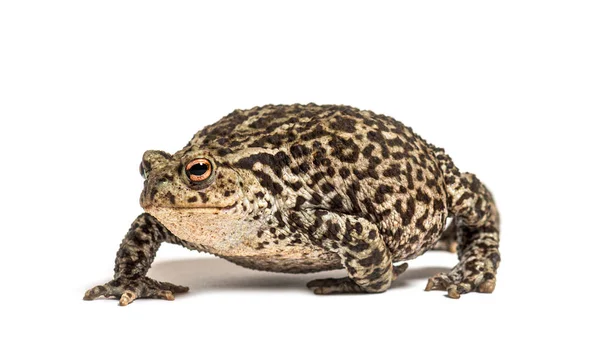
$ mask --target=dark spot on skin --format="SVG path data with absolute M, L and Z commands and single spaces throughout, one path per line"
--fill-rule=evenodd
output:
M 354 252 L 359 253 L 364 251 L 368 249 L 369 248 L 369 244 L 367 242 L 363 241 L 359 241 L 356 245 L 350 245 L 349 248 Z
M 371 141 L 379 144 L 381 149 L 381 154 L 384 158 L 388 158 L 390 154 L 389 151 L 386 140 L 381 132 L 377 131 L 369 131 L 367 134 L 367 138 Z
M 437 186 L 437 183 L 435 179 L 428 179 L 430 178 L 426 179 L 426 183 L 425 183 L 428 188 L 433 188 Z
M 275 159 L 277 165 L 282 166 L 288 166 L 291 164 L 291 160 L 288 155 L 284 152 L 283 151 L 279 151 L 274 155 L 274 159 Z
M 171 192 L 167 192 L 166 195 L 167 198 L 168 196 L 169 201 L 171 204 L 175 204 L 175 197 Z
M 367 198 L 362 200 L 362 204 L 366 210 L 367 214 L 373 214 L 377 214 L 377 209 L 371 200 Z M 374 220 L 371 221 L 376 221 L 373 217 Z
M 368 267 L 376 266 L 380 265 L 383 260 L 383 253 L 380 249 L 375 249 L 370 256 L 367 257 L 358 261 L 358 262 L 361 266 Z
M 301 196 L 297 196 L 296 201 L 294 208 L 296 210 L 300 210 L 302 205 L 306 202 L 306 200 L 305 198 Z
M 501 260 L 500 256 L 498 253 L 494 252 L 489 256 L 488 257 L 492 262 L 494 266 L 494 268 L 497 268 Z
M 384 194 L 388 194 L 393 192 L 393 188 L 391 186 L 387 185 L 381 185 L 377 188 L 377 192 L 380 193 Z
M 363 180 L 367 175 L 363 172 L 357 169 L 354 169 L 353 172 L 356 177 L 360 180 Z
M 340 225 L 336 222 L 332 222 L 331 220 L 327 220 L 326 225 L 327 233 L 326 237 L 332 239 L 336 239 L 338 234 L 339 233 L 341 229 Z
M 299 165 L 300 170 L 304 173 L 308 173 L 311 169 L 310 165 L 306 162 L 304 162 Z
M 315 215 L 320 217 L 325 216 L 328 212 L 325 210 L 318 209 L 315 211 Z
M 372 178 L 376 180 L 380 179 L 379 178 L 379 176 L 375 168 L 376 167 L 369 167 L 367 170 L 367 175 Z
M 313 204 L 318 205 L 322 204 L 323 199 L 321 195 L 318 193 L 316 192 L 312 194 L 312 197 L 310 201 Z
M 368 237 L 370 240 L 374 240 L 377 236 L 377 232 L 374 230 L 370 230 L 368 236 Z
M 409 198 L 407 202 L 407 207 L 406 211 L 402 212 L 399 213 L 401 213 L 402 221 L 403 226 L 408 226 L 412 220 L 414 216 L 415 210 L 415 202 L 413 198 Z
M 354 275 L 357 273 L 357 270 L 354 268 L 350 266 L 349 265 L 346 269 L 349 275 L 353 276 Z M 336 247 L 334 248 L 332 244 L 332 248 L 336 249 L 337 249 L 338 246 L 336 244 Z
M 221 156 L 225 156 L 229 154 L 233 153 L 233 150 L 229 148 L 220 148 L 217 152 L 218 155 Z
M 190 197 L 186 200 L 190 203 L 193 203 L 197 201 L 199 199 L 195 196 L 191 196 L 193 197 Z
M 321 190 L 326 194 L 330 193 L 334 191 L 335 191 L 335 187 L 329 182 L 325 182 L 325 183 L 321 185 Z
M 257 177 L 259 179 L 259 183 L 266 189 L 270 191 L 273 195 L 278 195 L 283 191 L 283 187 L 278 182 L 274 181 L 272 177 L 268 174 L 262 171 L 260 171 L 254 170 L 253 172 Z
M 355 225 L 355 230 L 358 235 L 362 234 L 363 228 L 361 224 L 359 223 L 361 222 L 357 222 Z
M 374 156 L 369 159 L 369 163 L 370 163 L 369 167 L 374 168 L 378 165 L 382 163 L 382 160 L 378 157 Z
M 356 122 L 356 121 L 352 119 L 347 117 L 335 116 L 334 121 L 330 123 L 330 128 L 334 130 L 338 130 L 344 132 L 350 133 L 354 133 L 356 130 L 355 126 Z
M 380 185 L 377 189 L 375 194 L 374 201 L 379 204 L 384 203 L 386 194 L 389 194 L 393 192 L 393 188 L 391 186 L 387 185 Z
M 290 162 L 289 158 L 284 152 L 279 152 L 274 156 L 270 154 L 266 153 L 258 153 L 241 159 L 236 162 L 236 166 L 243 169 L 251 170 L 256 174 L 260 173 L 265 174 L 264 172 L 260 171 L 253 170 L 253 166 L 257 163 L 264 165 L 270 166 L 273 171 L 277 177 L 282 178 L 282 170 L 284 166 L 289 166 Z
M 408 189 L 413 190 L 415 189 L 414 184 L 412 176 L 410 173 L 404 173 L 405 178 L 407 181 L 407 183 Z M 410 165 L 409 163 L 408 165 Z
M 286 135 L 279 133 L 272 133 L 273 131 L 268 130 L 273 128 L 270 125 L 266 132 L 269 133 L 259 138 L 255 141 L 250 144 L 249 143 L 249 147 L 263 147 L 266 145 L 270 145 L 276 147 L 281 147 L 286 140 Z
M 340 137 L 333 135 L 328 145 L 331 147 L 331 155 L 343 162 L 350 163 L 355 163 L 358 159 L 359 149 L 352 139 L 348 138 L 348 139 Z
M 324 130 L 323 126 L 319 125 L 317 125 L 313 130 L 307 133 L 301 135 L 300 138 L 301 140 L 308 141 L 314 140 L 324 136 L 329 135 L 329 133 Z M 317 121 L 317 119 L 314 120 Z
M 291 224 L 290 229 L 293 233 L 294 232 L 298 230 L 298 228 L 304 228 L 304 224 L 303 219 L 298 213 L 299 212 L 293 212 L 289 215 L 289 219 L 292 225 Z
M 383 172 L 383 176 L 388 177 L 399 177 L 401 174 L 401 169 L 400 165 L 396 164 L 392 164 Z
M 309 148 L 304 145 L 299 144 L 295 144 L 290 147 L 290 152 L 295 159 L 298 159 L 309 155 L 311 151 Z
M 346 167 L 342 167 L 339 172 L 339 173 L 342 178 L 346 178 L 350 176 L 350 172 L 348 168 Z
M 198 192 L 199 196 L 200 196 L 203 203 L 207 203 L 209 201 L 209 197 L 206 193 L 202 192 Z
M 337 194 L 331 199 L 330 204 L 332 210 L 340 210 L 344 209 L 343 201 L 341 196 L 338 194 Z
M 225 198 L 226 197 L 230 196 L 232 192 L 228 190 L 227 189 L 224 193 Z
M 370 158 L 373 151 L 374 151 L 375 147 L 373 144 L 369 144 L 369 145 L 365 147 L 362 151 L 363 156 L 368 159 L 369 158 Z
M 465 192 L 458 200 L 456 203 L 457 206 L 461 206 L 465 201 L 471 198 L 473 198 L 473 195 L 471 193 Z
M 286 224 L 285 223 L 283 220 L 283 217 L 281 212 L 280 211 L 276 211 L 274 214 L 274 215 L 278 222 L 278 226 L 281 227 L 285 227 Z
M 380 268 L 376 268 L 364 278 L 370 281 L 374 281 L 381 277 L 382 273 L 382 270 Z M 370 284 L 369 286 L 370 288 L 374 288 L 373 286 L 376 284 Z M 380 285 L 379 288 L 381 287 Z
M 424 221 L 428 218 L 429 214 L 429 209 L 425 209 L 425 213 L 420 217 L 417 219 L 416 223 L 416 227 L 420 230 L 424 232 L 427 231 L 427 230 L 424 225 Z
M 315 172 L 311 177 L 312 181 L 316 184 L 317 183 L 326 176 L 325 175 L 325 174 L 321 172 Z
M 328 167 L 327 171 L 327 175 L 330 177 L 336 176 L 335 175 L 335 169 L 332 167 Z
M 431 198 L 419 188 L 417 191 L 416 197 L 417 201 L 419 201 L 428 204 L 431 200 Z
M 433 205 L 434 209 L 438 211 L 443 211 L 445 208 L 444 202 L 443 201 L 439 199 L 435 199 Z

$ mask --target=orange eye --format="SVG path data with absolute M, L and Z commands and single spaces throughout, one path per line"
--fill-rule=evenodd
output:
M 198 182 L 202 181 L 206 179 L 211 175 L 212 167 L 210 162 L 206 159 L 196 159 L 188 163 L 186 167 L 186 173 L 189 179 L 193 182 Z

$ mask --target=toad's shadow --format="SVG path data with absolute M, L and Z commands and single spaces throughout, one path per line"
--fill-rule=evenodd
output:
M 314 279 L 348 276 L 344 270 L 329 271 L 310 274 L 293 274 L 273 273 L 246 269 L 219 258 L 200 258 L 192 259 L 159 261 L 153 264 L 148 276 L 161 281 L 167 281 L 176 284 L 189 286 L 191 294 L 210 291 L 221 291 L 231 289 L 247 290 L 262 289 L 294 290 L 310 292 L 306 287 L 306 283 Z M 392 288 L 406 287 L 422 284 L 417 281 L 426 279 L 440 272 L 448 272 L 451 268 L 443 267 L 424 267 L 411 269 L 410 267 L 393 283 Z M 425 287 L 425 281 L 421 286 Z

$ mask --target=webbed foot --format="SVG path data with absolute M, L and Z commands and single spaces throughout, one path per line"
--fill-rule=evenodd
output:
M 107 297 L 115 297 L 119 298 L 119 306 L 125 306 L 139 298 L 154 298 L 170 300 L 174 300 L 174 293 L 181 293 L 189 291 L 188 287 L 176 285 L 166 282 L 162 282 L 151 279 L 147 277 L 131 281 L 122 279 L 112 280 L 105 284 L 96 286 L 86 292 L 83 298 L 85 300 L 92 300 L 101 296 Z

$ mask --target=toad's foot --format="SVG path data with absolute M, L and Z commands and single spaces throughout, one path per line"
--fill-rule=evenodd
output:
M 440 273 L 430 278 L 425 289 L 426 291 L 435 290 L 444 290 L 448 292 L 448 296 L 455 299 L 460 298 L 461 294 L 472 292 L 489 293 L 493 293 L 496 283 L 495 269 L 492 265 L 488 265 L 483 261 L 474 260 L 463 265 L 460 264 L 449 273 Z
M 119 298 L 119 306 L 126 306 L 134 300 L 138 298 L 156 298 L 170 300 L 174 300 L 174 293 L 181 293 L 189 291 L 189 287 L 175 285 L 167 282 L 160 282 L 144 276 L 143 278 L 131 281 L 122 279 L 112 280 L 106 284 L 97 286 L 87 291 L 84 296 L 83 300 L 92 300 L 101 296 Z
M 339 278 L 319 279 L 310 281 L 307 285 L 308 288 L 313 290 L 314 293 L 320 295 L 343 293 L 361 293 L 368 292 L 348 277 L 344 278 Z M 408 268 L 408 263 L 403 263 L 402 265 L 394 266 L 393 275 L 393 281 Z

